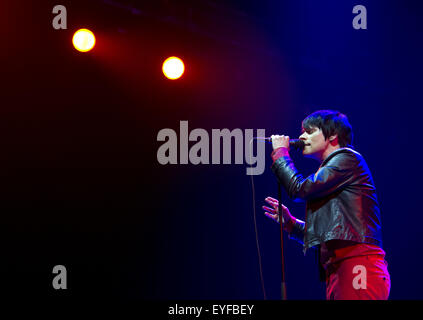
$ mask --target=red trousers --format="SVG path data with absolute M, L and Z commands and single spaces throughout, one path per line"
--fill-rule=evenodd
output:
M 390 276 L 387 268 L 387 264 L 383 256 L 377 255 L 366 255 L 364 256 L 356 256 L 343 259 L 332 264 L 330 268 L 326 271 L 326 296 L 327 300 L 388 300 L 390 289 Z

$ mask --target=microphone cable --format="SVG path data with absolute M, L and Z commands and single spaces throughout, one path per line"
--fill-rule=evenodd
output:
M 255 190 L 253 174 L 251 174 L 252 197 L 253 211 L 254 229 L 255 231 L 256 245 L 258 257 L 259 268 L 260 278 L 263 294 L 264 300 L 267 300 L 263 274 L 262 261 L 258 235 L 257 225 L 256 214 L 255 191 Z M 258 138 L 254 137 L 250 140 L 250 166 L 252 163 L 252 141 Z

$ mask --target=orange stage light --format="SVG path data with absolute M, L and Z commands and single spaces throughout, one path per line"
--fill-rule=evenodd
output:
M 163 72 L 165 76 L 169 79 L 174 80 L 180 78 L 184 72 L 185 69 L 184 64 L 181 59 L 178 58 L 173 56 L 166 59 L 163 64 L 162 69 Z
M 75 48 L 76 49 L 81 52 L 87 52 L 91 50 L 94 47 L 96 40 L 94 35 L 90 30 L 86 29 L 78 29 L 80 30 L 76 31 L 73 37 L 72 41 Z

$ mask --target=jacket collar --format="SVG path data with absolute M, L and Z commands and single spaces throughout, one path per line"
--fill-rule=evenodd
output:
M 354 150 L 350 148 L 346 147 L 342 148 L 340 148 L 336 150 L 329 154 L 321 164 L 320 167 L 324 166 L 328 161 L 336 155 L 340 153 L 347 152 L 352 152 L 356 154 L 361 156 L 361 154 Z

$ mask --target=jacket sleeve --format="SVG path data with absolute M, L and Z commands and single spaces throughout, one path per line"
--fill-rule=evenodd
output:
M 279 181 L 284 187 L 290 198 L 295 199 L 312 200 L 326 196 L 338 190 L 343 187 L 351 181 L 357 161 L 354 155 L 346 152 L 337 155 L 330 159 L 327 164 L 321 167 L 315 174 L 305 178 L 296 170 L 292 160 L 289 156 L 283 156 L 275 160 L 271 168 Z
M 288 237 L 291 239 L 293 239 L 302 244 L 304 244 L 304 238 L 305 222 L 298 219 L 296 219 L 296 220 L 293 224 L 292 229 L 289 233 Z

